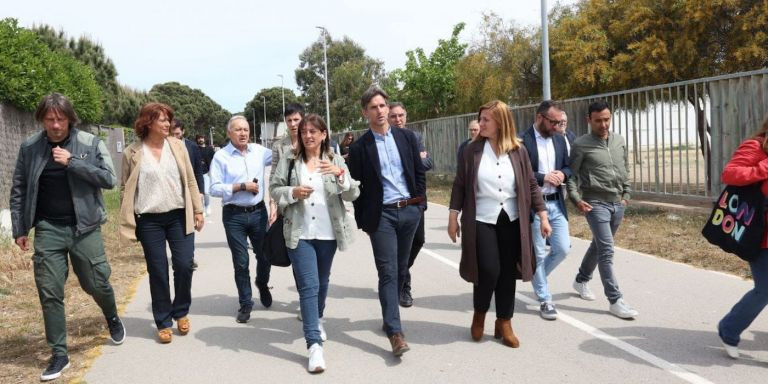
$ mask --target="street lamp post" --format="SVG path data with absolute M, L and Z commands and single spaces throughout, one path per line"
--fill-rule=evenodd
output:
M 266 100 L 265 96 L 262 96 L 263 103 L 264 119 L 264 126 L 265 130 L 267 128 L 266 105 Z M 276 128 L 275 130 L 272 138 L 274 141 L 274 137 L 276 136 Z
M 322 26 L 315 27 L 322 30 L 322 38 L 324 58 L 324 69 L 325 87 L 326 109 L 326 123 L 329 135 L 331 132 L 330 112 L 329 105 L 329 95 L 328 78 L 327 55 L 327 46 L 326 42 L 327 32 L 326 28 Z
M 549 59 L 548 36 L 548 26 L 547 11 L 548 9 L 547 0 L 541 0 L 541 8 L 542 30 L 541 36 L 542 42 L 542 85 L 543 87 L 542 92 L 543 100 L 551 100 L 550 85 L 550 64 Z
M 212 148 L 214 147 L 212 131 L 213 129 L 213 127 L 210 127 L 209 130 L 209 144 Z
M 281 79 L 281 85 L 282 103 L 282 108 L 283 116 L 285 113 L 285 103 L 284 84 L 284 76 L 281 74 L 276 75 L 279 76 Z

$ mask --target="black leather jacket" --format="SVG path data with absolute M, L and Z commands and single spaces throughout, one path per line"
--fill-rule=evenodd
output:
M 101 189 L 112 189 L 117 182 L 111 156 L 104 142 L 92 134 L 71 128 L 69 142 L 63 147 L 72 154 L 66 172 L 72 196 L 76 219 L 76 235 L 87 233 L 97 228 L 107 220 L 106 212 Z M 28 235 L 29 230 L 34 226 L 35 210 L 37 206 L 38 184 L 39 178 L 51 154 L 44 130 L 25 140 L 21 145 L 17 159 L 10 196 L 10 207 L 12 222 L 12 231 L 14 239 Z

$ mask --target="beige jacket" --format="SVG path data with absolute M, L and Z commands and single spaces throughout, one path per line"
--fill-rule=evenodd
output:
M 134 203 L 137 189 L 140 166 L 143 154 L 141 141 L 137 141 L 128 146 L 123 153 L 122 168 L 122 177 L 120 186 L 121 198 L 121 204 L 119 221 L 120 241 L 136 241 L 136 224 L 134 212 Z M 172 137 L 167 138 L 178 167 L 182 185 L 185 192 L 185 214 L 186 234 L 194 233 L 194 213 L 203 214 L 202 203 L 194 173 L 184 142 Z

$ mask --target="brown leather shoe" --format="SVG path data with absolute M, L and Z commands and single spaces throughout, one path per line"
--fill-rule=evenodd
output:
M 511 323 L 511 319 L 497 319 L 495 323 L 495 328 L 494 337 L 497 339 L 502 339 L 503 344 L 509 347 L 514 348 L 518 348 L 520 345 L 519 340 L 512 330 Z
M 471 328 L 471 336 L 474 341 L 479 341 L 482 339 L 484 331 L 484 324 L 486 313 L 484 312 L 479 312 L 475 311 L 473 317 Z
M 189 318 L 185 316 L 185 317 L 181 318 L 177 320 L 177 328 L 180 334 L 183 335 L 189 334 L 188 333 L 190 329 L 190 323 Z
M 158 331 L 158 341 L 163 344 L 171 343 L 172 339 L 172 329 L 170 328 L 164 328 L 159 330 Z
M 397 333 L 395 334 L 389 337 L 389 338 L 394 356 L 400 357 L 404 353 L 410 350 L 410 349 L 402 333 Z

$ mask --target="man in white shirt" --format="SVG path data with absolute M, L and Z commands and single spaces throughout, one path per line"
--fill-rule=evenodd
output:
M 538 229 L 540 225 L 538 216 L 534 215 L 532 223 L 532 233 L 536 263 L 536 268 L 532 282 L 534 290 L 540 302 L 540 316 L 547 320 L 555 320 L 558 315 L 548 288 L 547 277 L 566 256 L 570 247 L 569 230 L 567 212 L 563 196 L 563 189 L 567 178 L 571 176 L 567 145 L 564 136 L 559 134 L 558 127 L 563 124 L 560 119 L 562 111 L 557 103 L 546 99 L 537 107 L 535 123 L 521 135 L 526 148 L 544 200 L 546 204 L 552 232 L 549 238 L 550 250 L 546 250 L 546 240 Z
M 211 195 L 222 198 L 223 210 L 222 219 L 226 233 L 228 246 L 231 250 L 240 307 L 236 318 L 237 322 L 244 323 L 249 320 L 253 305 L 249 271 L 248 239 L 255 252 L 257 264 L 255 284 L 259 291 L 261 304 L 265 307 L 271 307 L 272 298 L 268 285 L 271 266 L 262 251 L 262 243 L 267 225 L 267 213 L 264 202 L 264 189 L 265 167 L 272 164 L 272 152 L 259 144 L 249 143 L 249 124 L 243 116 L 234 116 L 228 121 L 227 130 L 230 141 L 228 145 L 216 152 L 210 167 Z

